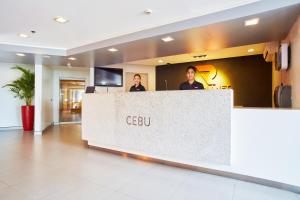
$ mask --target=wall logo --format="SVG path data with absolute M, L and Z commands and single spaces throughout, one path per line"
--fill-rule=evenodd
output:
M 127 125 L 132 126 L 138 126 L 143 127 L 141 126 L 148 127 L 151 125 L 151 121 L 150 117 L 134 116 L 128 116 L 127 115 L 126 120 Z
M 196 74 L 196 80 L 205 84 L 207 88 L 212 89 L 226 89 L 231 88 L 230 83 L 227 77 L 223 72 L 219 72 L 215 66 L 213 65 L 200 65 L 196 66 L 197 73 Z

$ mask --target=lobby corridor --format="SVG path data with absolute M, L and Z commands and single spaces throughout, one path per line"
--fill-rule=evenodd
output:
M 73 200 L 82 199 L 87 200 L 91 199 L 104 200 L 165 200 L 169 199 L 176 200 L 299 200 L 300 196 L 294 193 L 277 189 L 217 176 L 136 160 L 111 154 L 88 148 L 80 138 L 81 125 L 63 125 L 48 128 L 42 136 L 33 136 L 29 134 L 24 134 L 20 131 L 0 131 L 0 200 Z

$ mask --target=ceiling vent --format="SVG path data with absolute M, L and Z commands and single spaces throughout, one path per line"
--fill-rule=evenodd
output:
M 206 55 L 196 55 L 194 56 L 193 57 L 193 58 L 198 59 L 206 58 L 208 56 Z

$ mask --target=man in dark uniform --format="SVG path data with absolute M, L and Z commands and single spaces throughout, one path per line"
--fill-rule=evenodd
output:
M 197 90 L 204 89 L 204 87 L 202 83 L 196 81 L 195 78 L 196 68 L 194 66 L 190 66 L 186 69 L 186 73 L 187 81 L 182 83 L 181 85 L 180 83 L 180 88 L 178 89 L 183 90 Z
M 141 78 L 140 74 L 135 74 L 134 76 L 134 80 L 133 78 L 135 84 L 130 88 L 130 92 L 135 92 L 146 91 L 144 86 L 142 85 L 141 84 Z

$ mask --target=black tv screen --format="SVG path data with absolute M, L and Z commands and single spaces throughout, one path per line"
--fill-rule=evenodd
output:
M 124 86 L 123 85 L 123 69 L 115 68 L 109 68 L 95 67 L 94 72 L 94 82 L 95 86 L 120 87 Z

